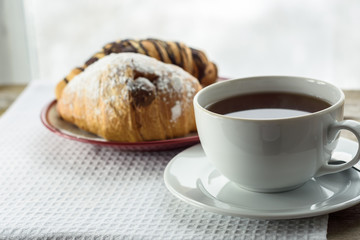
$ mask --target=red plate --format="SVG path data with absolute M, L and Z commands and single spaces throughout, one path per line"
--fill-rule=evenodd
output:
M 63 120 L 59 115 L 56 109 L 56 105 L 57 101 L 53 100 L 48 104 L 44 107 L 41 113 L 41 121 L 49 130 L 58 135 L 65 138 L 81 142 L 106 146 L 116 147 L 122 150 L 142 151 L 168 150 L 177 148 L 190 146 L 195 144 L 199 142 L 199 136 L 195 133 L 190 134 L 184 137 L 177 138 L 165 140 L 150 141 L 131 143 L 122 142 L 108 141 L 98 136 L 80 129 L 74 125 L 70 123 Z

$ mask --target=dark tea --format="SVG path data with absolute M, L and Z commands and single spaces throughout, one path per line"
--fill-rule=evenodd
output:
M 258 93 L 255 93 L 233 96 L 208 105 L 205 108 L 212 112 L 224 115 L 241 118 L 256 119 L 269 119 L 286 118 L 300 116 L 320 111 L 331 106 L 329 103 L 321 99 L 307 95 L 284 92 L 262 92 Z

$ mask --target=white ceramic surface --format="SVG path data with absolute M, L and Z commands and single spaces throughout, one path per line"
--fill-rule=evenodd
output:
M 336 166 L 327 164 L 336 145 L 339 130 L 346 129 L 352 131 L 360 140 L 360 124 L 354 121 L 343 121 L 344 94 L 338 87 L 325 82 L 307 78 L 283 76 L 262 76 L 224 81 L 213 84 L 199 91 L 194 99 L 195 114 L 198 132 L 202 146 L 207 157 L 221 174 L 244 188 L 260 192 L 277 192 L 292 189 L 303 184 L 313 177 L 345 170 L 349 168 L 359 160 L 360 150 L 350 162 Z M 232 117 L 207 111 L 206 106 L 222 99 L 241 94 L 248 94 L 254 92 L 287 92 L 308 95 L 322 99 L 331 104 L 328 108 L 317 112 L 295 117 L 268 119 L 252 119 Z
M 340 172 L 311 179 L 299 188 L 289 191 L 278 193 L 260 193 L 246 190 L 239 187 L 220 174 L 207 159 L 200 144 L 198 144 L 183 151 L 172 159 L 167 166 L 164 173 L 164 178 L 166 186 L 172 194 L 184 201 L 195 206 L 209 211 L 227 215 L 240 216 L 262 219 L 288 219 L 308 217 L 330 213 L 350 207 L 360 202 L 360 173 L 353 169 Z M 336 149 L 336 155 L 342 158 L 350 158 L 357 152 L 358 143 L 346 139 L 340 138 L 339 143 Z

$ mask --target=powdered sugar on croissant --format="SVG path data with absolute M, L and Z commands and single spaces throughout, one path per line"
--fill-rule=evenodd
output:
M 192 101 L 193 97 L 201 88 L 198 80 L 178 66 L 164 63 L 142 54 L 132 53 L 120 53 L 106 56 L 91 65 L 73 79 L 64 89 L 61 96 L 58 100 L 57 109 L 62 118 L 85 130 L 96 134 L 106 139 L 115 141 L 130 142 L 165 139 L 183 136 L 196 129 Z

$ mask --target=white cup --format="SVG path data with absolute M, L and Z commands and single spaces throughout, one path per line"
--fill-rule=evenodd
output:
M 194 105 L 197 128 L 202 147 L 208 159 L 220 173 L 241 187 L 249 190 L 263 192 L 274 192 L 290 190 L 302 185 L 313 177 L 342 171 L 351 167 L 358 162 L 360 153 L 359 149 L 351 161 L 338 165 L 331 165 L 329 162 L 338 140 L 340 129 L 350 130 L 360 142 L 360 123 L 350 120 L 343 120 L 344 102 L 345 98 L 343 92 L 335 86 L 326 82 L 302 77 L 272 76 L 266 76 L 222 81 L 206 87 L 198 92 L 194 99 Z M 323 110 L 296 117 L 269 119 L 249 119 L 226 116 L 209 111 L 206 106 L 232 96 L 260 92 L 283 92 L 309 95 L 327 101 L 331 106 Z

